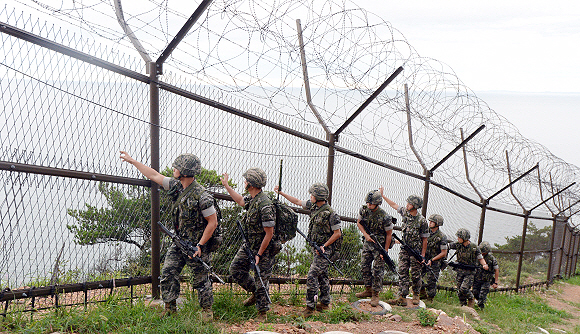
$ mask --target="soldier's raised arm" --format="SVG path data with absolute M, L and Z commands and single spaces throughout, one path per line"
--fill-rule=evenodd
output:
M 379 187 L 379 191 L 381 195 L 381 196 L 394 210 L 398 211 L 399 207 L 399 205 L 395 203 L 395 202 L 388 198 L 384 195 L 384 187 L 382 186 Z
M 126 151 L 120 151 L 120 159 L 133 165 L 146 177 L 157 184 L 162 185 L 165 176 L 159 173 L 159 172 L 148 166 L 147 166 L 131 157 Z
M 287 199 L 287 200 L 296 205 L 301 206 L 302 206 L 302 200 L 299 199 L 288 194 L 284 193 L 281 191 L 280 191 L 278 186 L 275 186 L 273 191 L 281 195 Z

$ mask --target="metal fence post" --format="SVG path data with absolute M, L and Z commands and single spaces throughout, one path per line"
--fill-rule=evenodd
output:
M 560 246 L 560 259 L 558 269 L 558 275 L 561 277 L 563 277 L 562 272 L 562 265 L 564 253 L 564 247 L 566 238 L 567 230 L 566 226 L 564 226 L 563 230 L 563 234 Z
M 547 280 L 548 284 L 550 284 L 552 280 L 552 271 L 554 252 L 554 243 L 556 227 L 557 216 L 553 216 L 553 225 L 551 235 L 550 247 L 549 254 L 549 258 L 547 274 Z
M 487 200 L 482 200 L 482 208 L 480 217 L 480 221 L 478 239 L 478 243 L 476 244 L 480 245 L 482 243 L 484 230 L 485 220 L 488 202 Z
M 575 237 L 572 228 L 570 231 L 570 238 L 568 244 L 568 251 L 566 255 L 566 256 L 565 277 L 568 278 L 571 276 L 570 270 L 572 251 L 572 242 Z
M 160 290 L 159 286 L 160 282 L 160 239 L 159 230 L 157 223 L 160 219 L 160 200 L 159 187 L 154 181 L 151 184 L 151 264 L 152 286 L 152 297 L 157 300 L 160 296 Z M 156 62 L 149 62 L 150 84 L 150 124 L 151 166 L 156 171 L 160 171 L 159 138 L 159 88 L 157 84 L 158 74 Z
M 335 151 L 336 138 L 335 134 L 331 133 L 327 137 L 329 141 L 328 158 L 327 163 L 328 161 L 327 170 L 327 185 L 329 190 L 328 203 L 331 204 L 332 199 L 333 179 Z
M 519 254 L 519 260 L 517 273 L 516 282 L 516 290 L 519 290 L 520 284 L 521 273 L 521 269 L 522 265 L 524 252 L 526 236 L 527 232 L 528 219 L 531 212 L 526 210 L 524 213 L 524 222 L 523 226 L 522 237 Z
M 578 249 L 580 238 L 580 234 L 578 233 L 574 233 L 574 239 L 572 256 L 570 272 L 570 275 L 574 275 L 576 272 L 576 268 L 578 255 L 579 247 Z

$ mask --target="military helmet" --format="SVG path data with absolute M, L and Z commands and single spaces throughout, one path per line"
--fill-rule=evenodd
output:
M 191 177 L 199 175 L 201 172 L 201 161 L 195 154 L 185 153 L 178 156 L 173 162 L 172 167 L 178 170 L 182 176 L 189 176 Z
M 479 246 L 480 249 L 482 253 L 490 253 L 491 251 L 491 246 L 488 241 L 483 241 Z
M 464 228 L 460 228 L 456 233 L 456 235 L 457 237 L 462 239 L 465 241 L 470 239 L 470 234 L 469 230 L 468 230 Z
M 377 205 L 381 205 L 382 203 L 382 197 L 379 191 L 377 190 L 372 190 L 366 195 L 365 199 L 365 203 L 373 204 Z
M 255 167 L 248 169 L 242 176 L 246 179 L 249 185 L 255 188 L 263 188 L 266 184 L 267 178 L 266 174 L 262 169 Z
M 416 195 L 412 195 L 407 198 L 407 202 L 412 204 L 415 209 L 418 209 L 422 207 L 423 203 L 423 202 L 422 198 Z
M 438 214 L 433 214 L 429 216 L 428 220 L 431 221 L 435 222 L 437 225 L 438 226 L 442 226 L 444 221 L 442 216 Z
M 317 201 L 323 200 L 327 200 L 329 195 L 329 189 L 326 184 L 319 182 L 318 182 L 311 185 L 308 191 Z

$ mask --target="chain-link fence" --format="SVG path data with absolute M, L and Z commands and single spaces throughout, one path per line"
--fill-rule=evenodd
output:
M 572 220 L 577 219 L 578 187 L 572 183 L 578 170 L 536 147 L 510 142 L 510 124 L 505 130 L 488 109 L 480 110 L 459 89 L 451 99 L 446 84 L 436 85 L 426 80 L 426 63 L 415 57 L 395 56 L 383 72 L 395 77 L 393 90 L 384 91 L 359 110 L 361 119 L 340 136 L 302 116 L 308 109 L 303 90 L 284 86 L 264 104 L 251 89 L 234 90 L 220 86 L 222 78 L 188 84 L 180 74 L 146 75 L 139 72 L 138 62 L 118 52 L 55 27 L 39 23 L 6 7 L 0 14 L 0 75 L 2 110 L 0 114 L 1 250 L 0 301 L 5 301 L 5 313 L 13 300 L 27 300 L 21 310 L 100 301 L 115 290 L 127 297 L 157 291 L 159 263 L 170 240 L 162 238 L 157 246 L 151 223 L 160 220 L 169 226 L 169 199 L 131 166 L 119 160 L 119 150 L 125 150 L 142 163 L 165 170 L 179 153 L 192 152 L 199 156 L 207 173 L 202 182 L 219 200 L 223 215 L 224 245 L 215 253 L 213 265 L 220 276 L 227 277 L 229 263 L 241 242 L 233 222 L 243 213 L 222 190 L 217 176 L 226 171 L 242 192 L 242 173 L 250 167 L 259 166 L 268 174 L 267 192 L 277 185 L 282 162 L 282 189 L 297 198 L 308 199 L 307 188 L 314 182 L 327 182 L 332 190 L 332 207 L 342 216 L 344 241 L 338 264 L 347 277 L 330 272 L 343 285 L 345 281 L 360 280 L 361 237 L 355 223 L 366 193 L 383 185 L 387 196 L 402 205 L 409 194 L 422 195 L 426 203 L 424 211 L 445 216 L 443 230 L 451 240 L 460 226 L 471 230 L 473 242 L 487 241 L 497 245 L 504 289 L 518 290 L 528 286 L 550 283 L 554 277 L 575 274 L 580 238 Z M 286 244 L 276 260 L 273 282 L 303 281 L 309 265 L 310 251 L 300 235 Z M 358 87 L 350 92 L 363 106 L 379 85 L 367 84 L 370 88 Z M 282 67 L 293 75 L 302 75 L 298 49 L 293 49 L 296 64 Z M 406 149 L 392 143 L 393 151 L 377 145 L 376 137 L 400 143 L 408 139 Z M 299 228 L 307 231 L 308 215 L 300 213 Z M 266 84 L 267 74 L 254 89 L 277 90 Z M 324 119 L 332 129 L 337 125 L 336 113 Z M 296 105 L 297 116 L 276 107 Z M 336 96 L 349 96 L 348 85 L 335 91 Z M 399 248 L 397 244 L 390 253 L 396 261 Z M 398 77 L 398 61 L 406 70 Z M 402 82 L 409 82 L 410 93 L 403 89 Z M 466 130 L 465 139 L 459 135 L 459 127 Z M 472 118 L 458 112 L 468 109 Z M 291 101 L 282 103 L 279 94 Z M 326 101 L 325 106 L 341 103 Z

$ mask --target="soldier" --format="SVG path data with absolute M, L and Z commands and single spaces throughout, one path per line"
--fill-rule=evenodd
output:
M 277 253 L 279 245 L 272 241 L 276 220 L 275 208 L 271 200 L 262 189 L 266 184 L 267 178 L 265 173 L 262 169 L 254 167 L 249 169 L 243 174 L 245 186 L 248 194 L 245 198 L 228 185 L 229 176 L 226 172 L 222 175 L 221 182 L 235 202 L 246 210 L 242 224 L 248 239 L 249 245 L 245 244 L 240 248 L 231 263 L 229 270 L 232 277 L 242 288 L 251 293 L 250 297 L 243 302 L 244 306 L 256 305 L 258 312 L 256 320 L 262 322 L 266 321 L 266 315 L 270 305 L 266 294 L 269 288 L 269 280 L 272 271 L 273 255 Z M 260 269 L 263 286 L 259 283 L 259 278 L 250 275 L 250 260 L 247 256 L 244 247 L 249 247 L 255 257 L 255 263 Z
M 389 205 L 399 213 L 402 217 L 403 242 L 419 252 L 424 258 L 427 247 L 427 240 L 429 236 L 429 227 L 425 219 L 418 210 L 422 207 L 422 199 L 415 195 L 408 196 L 406 207 L 402 207 L 398 205 L 383 194 L 384 189 L 381 185 L 379 189 L 381 195 Z M 410 280 L 412 279 L 413 298 L 412 303 L 417 306 L 420 301 L 421 277 L 421 272 L 424 262 L 419 262 L 409 253 L 402 247 L 399 254 L 399 297 L 388 302 L 394 304 L 401 306 L 406 306 L 407 302 L 406 297 L 409 292 Z
M 455 249 L 457 254 L 457 260 L 460 264 L 475 267 L 477 261 L 481 264 L 484 270 L 488 270 L 488 266 L 485 261 L 478 246 L 470 242 L 470 233 L 466 228 L 461 228 L 456 232 L 457 242 L 449 243 L 449 249 Z M 473 284 L 475 271 L 470 269 L 456 268 L 456 283 L 460 302 L 462 306 L 474 307 L 474 296 L 471 290 Z
M 474 296 L 477 300 L 478 307 L 483 310 L 489 292 L 490 286 L 495 289 L 498 287 L 499 281 L 499 266 L 496 259 L 491 252 L 491 247 L 489 243 L 484 240 L 479 246 L 485 261 L 489 267 L 490 270 L 485 270 L 480 265 L 476 270 L 473 287 L 473 292 Z
M 274 190 L 295 205 L 300 205 L 305 209 L 310 210 L 310 220 L 308 232 L 308 238 L 320 246 L 321 250 L 331 259 L 335 253 L 336 242 L 341 236 L 341 222 L 339 217 L 330 206 L 327 202 L 329 191 L 328 187 L 322 183 L 314 183 L 309 189 L 310 198 L 308 201 L 300 200 L 282 192 L 276 186 Z M 321 255 L 315 251 L 314 257 L 311 266 L 307 275 L 307 283 L 306 306 L 302 314 L 305 318 L 313 315 L 315 309 L 322 312 L 330 308 L 330 285 L 328 275 L 328 270 L 329 262 Z M 315 297 L 318 295 L 320 289 L 320 303 L 317 305 Z
M 443 224 L 443 217 L 438 214 L 432 214 L 428 219 L 430 234 L 428 238 L 426 256 L 427 262 L 427 266 L 430 266 L 432 271 L 424 269 L 423 274 L 426 280 L 426 285 L 424 282 L 421 293 L 425 292 L 425 297 L 427 301 L 432 302 L 437 292 L 437 284 L 443 260 L 447 255 L 448 250 L 447 239 L 445 235 L 441 232 L 440 228 Z
M 382 291 L 385 266 L 385 262 L 377 247 L 383 247 L 388 252 L 391 241 L 393 226 L 392 217 L 385 212 L 380 206 L 382 203 L 382 198 L 379 190 L 373 190 L 368 193 L 365 198 L 366 203 L 359 211 L 359 216 L 357 220 L 357 225 L 364 238 L 361 258 L 362 276 L 365 286 L 365 291 L 355 294 L 359 298 L 364 298 L 371 297 L 371 306 L 378 306 L 379 302 L 379 293 Z M 379 242 L 376 244 L 373 238 Z
M 176 233 L 182 238 L 196 244 L 198 249 L 194 256 L 198 256 L 205 262 L 209 264 L 211 259 L 210 249 L 214 248 L 216 240 L 212 237 L 218 225 L 217 214 L 213 198 L 194 178 L 201 173 L 201 166 L 200 159 L 192 154 L 180 154 L 172 164 L 174 178 L 166 177 L 153 169 L 135 160 L 124 151 L 120 151 L 122 160 L 133 165 L 146 177 L 164 188 L 173 200 L 173 206 L 172 211 Z M 202 318 L 207 321 L 213 318 L 212 306 L 213 302 L 213 296 L 212 285 L 209 272 L 204 269 L 200 262 L 194 260 L 184 255 L 176 245 L 172 244 L 166 254 L 162 271 L 160 284 L 162 296 L 165 306 L 164 315 L 172 314 L 177 310 L 176 301 L 180 293 L 179 275 L 186 264 L 190 266 L 192 273 L 192 285 L 198 292 Z

